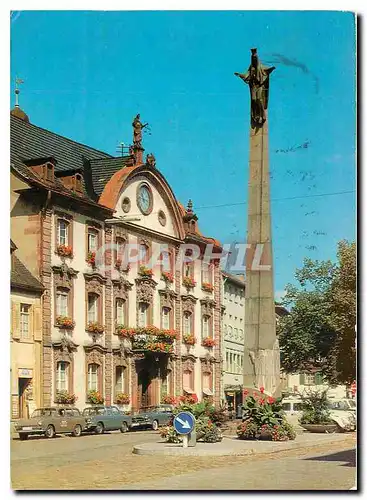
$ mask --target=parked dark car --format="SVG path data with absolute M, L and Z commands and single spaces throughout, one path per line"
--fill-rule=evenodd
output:
M 53 438 L 56 434 L 69 433 L 76 437 L 79 437 L 85 429 L 86 425 L 85 418 L 82 416 L 77 408 L 48 407 L 46 408 L 39 408 L 34 411 L 29 419 L 20 419 L 15 425 L 15 429 L 19 434 L 20 440 L 26 440 L 29 435 L 43 435 L 49 438 Z
M 132 428 L 151 428 L 156 431 L 159 427 L 159 426 L 166 425 L 173 419 L 173 415 L 172 411 L 173 407 L 172 405 L 159 405 L 143 409 L 142 409 L 137 413 L 132 416 Z
M 84 409 L 83 412 L 86 422 L 86 432 L 94 432 L 97 434 L 102 434 L 106 431 L 119 430 L 124 433 L 128 431 L 131 427 L 132 423 L 131 417 L 122 413 L 116 406 L 92 406 Z

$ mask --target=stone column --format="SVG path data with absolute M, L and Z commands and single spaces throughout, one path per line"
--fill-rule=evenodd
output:
M 244 387 L 264 387 L 266 392 L 274 394 L 278 391 L 280 382 L 280 366 L 278 342 L 276 338 L 275 305 L 274 299 L 272 246 L 271 233 L 271 216 L 269 182 L 268 133 L 268 119 L 261 127 L 250 127 L 250 152 L 249 173 L 247 242 L 249 246 L 246 253 L 246 280 L 245 325 Z

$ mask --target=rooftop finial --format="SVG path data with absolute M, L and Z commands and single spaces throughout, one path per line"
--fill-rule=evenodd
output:
M 19 85 L 24 83 L 24 80 L 21 79 L 17 77 L 15 79 L 15 106 L 18 107 L 19 107 L 19 101 L 18 97 L 20 92 Z
M 191 199 L 188 200 L 187 208 L 187 212 L 192 213 L 193 213 L 193 203 Z

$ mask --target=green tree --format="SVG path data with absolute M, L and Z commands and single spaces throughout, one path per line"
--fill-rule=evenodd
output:
M 308 258 L 304 260 L 303 268 L 296 271 L 295 276 L 300 286 L 287 285 L 286 294 L 282 301 L 283 305 L 290 308 L 290 314 L 279 319 L 278 329 L 282 368 L 289 373 L 306 371 L 313 366 L 319 368 L 325 378 L 332 384 L 343 383 L 349 383 L 355 379 L 355 356 L 356 294 L 356 245 L 343 240 L 339 242 L 337 256 L 338 263 L 334 264 L 330 261 L 313 261 Z

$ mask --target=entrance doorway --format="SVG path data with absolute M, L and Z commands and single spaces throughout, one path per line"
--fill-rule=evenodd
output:
M 18 378 L 18 396 L 19 418 L 29 418 L 28 412 L 27 399 L 27 389 L 30 384 L 32 379 L 28 378 Z
M 147 407 L 151 405 L 151 393 L 150 389 L 151 381 L 151 376 L 147 370 L 144 369 L 139 372 L 138 377 L 138 408 Z

